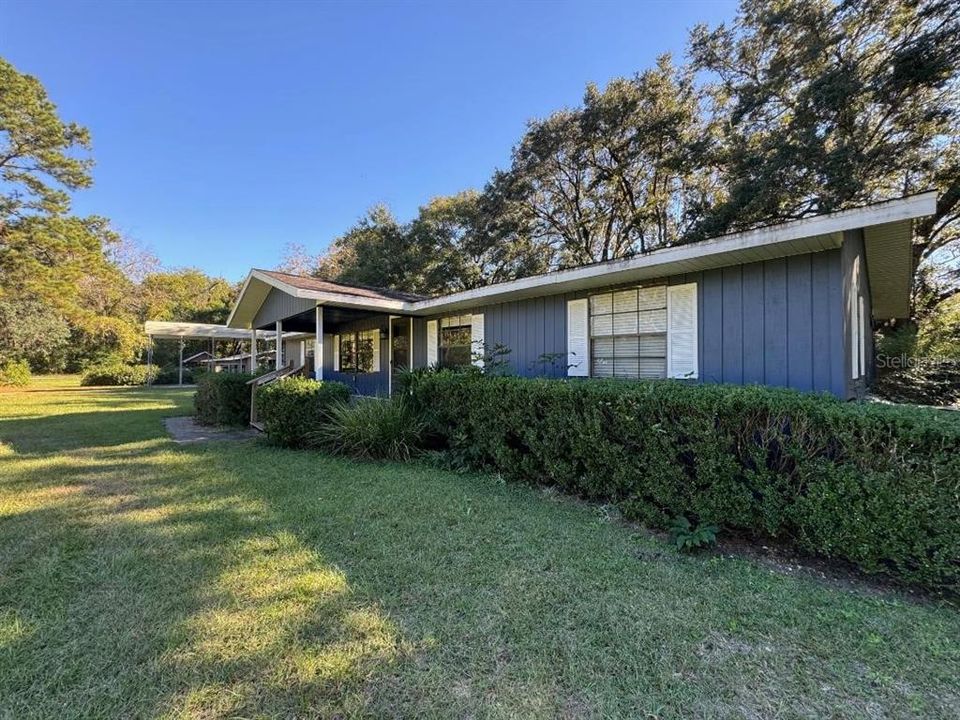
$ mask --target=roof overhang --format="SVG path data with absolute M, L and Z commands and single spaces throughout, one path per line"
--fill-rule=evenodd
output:
M 230 328 L 249 328 L 271 289 L 276 288 L 294 297 L 314 299 L 318 304 L 389 313 L 428 315 L 537 296 L 557 294 L 664 277 L 839 248 L 847 231 L 863 229 L 875 317 L 897 317 L 909 312 L 909 297 L 913 271 L 911 249 L 912 220 L 934 214 L 936 207 L 937 192 L 931 191 L 861 207 L 722 236 L 698 242 L 666 248 L 625 259 L 595 264 L 528 277 L 425 300 L 407 300 L 361 297 L 349 294 L 298 288 L 257 270 L 251 271 L 245 280 L 227 322 Z
M 256 270 L 252 270 L 245 279 L 227 320 L 227 326 L 235 328 L 249 328 L 271 289 L 275 288 L 293 297 L 316 300 L 318 305 L 326 305 L 384 312 L 405 312 L 411 303 L 407 301 L 382 298 L 367 298 L 344 293 L 339 293 L 299 288 Z
M 862 207 L 723 236 L 699 242 L 665 248 L 631 258 L 580 267 L 511 281 L 410 304 L 408 312 L 422 315 L 462 309 L 482 303 L 495 303 L 538 295 L 561 293 L 651 279 L 837 248 L 842 245 L 844 231 L 860 229 L 865 231 L 869 267 L 876 265 L 878 278 L 887 278 L 873 291 L 874 271 L 871 267 L 871 288 L 875 296 L 894 296 L 889 302 L 901 311 L 903 302 L 909 303 L 909 292 L 913 269 L 910 254 L 912 219 L 934 214 L 936 207 L 936 191 L 932 191 Z M 874 308 L 880 300 L 880 309 L 887 312 L 886 300 L 875 297 Z
M 874 319 L 885 320 L 908 317 L 910 313 L 914 266 L 913 249 L 913 229 L 911 220 L 902 220 L 863 229 L 867 273 L 870 289 L 872 314 Z

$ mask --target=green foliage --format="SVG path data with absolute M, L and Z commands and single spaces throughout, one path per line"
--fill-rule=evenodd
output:
M 716 525 L 703 524 L 693 525 L 687 517 L 680 515 L 673 520 L 669 528 L 671 539 L 679 551 L 688 551 L 715 544 L 717 534 L 719 530 Z
M 288 271 L 311 272 L 346 283 L 393 288 L 428 295 L 464 290 L 549 270 L 550 253 L 544 245 L 512 225 L 508 209 L 494 187 L 482 195 L 472 191 L 436 198 L 420 208 L 417 217 L 409 223 L 400 223 L 385 206 L 377 206 L 334 242 L 328 254 L 312 262 L 298 246 L 283 262 Z
M 74 150 L 89 150 L 90 140 L 87 129 L 73 123 L 65 123 L 58 117 L 56 107 L 49 99 L 41 83 L 34 77 L 19 72 L 7 61 L 0 57 L 0 177 L 4 189 L 0 197 L 0 218 L 7 218 L 25 213 L 59 213 L 68 210 L 69 200 L 65 192 L 49 182 L 70 190 L 87 187 L 93 184 L 89 172 L 93 161 L 74 157 Z
M 12 298 L 0 299 L 0 362 L 23 361 L 38 370 L 57 370 L 64 368 L 70 335 L 70 328 L 60 315 L 53 309 L 36 300 Z
M 202 373 L 196 380 L 197 389 L 194 398 L 195 415 L 198 423 L 206 425 L 246 425 L 250 419 L 251 388 L 247 383 L 255 376 L 245 373 Z
M 178 368 L 170 368 L 159 371 L 153 383 L 157 385 L 170 385 L 179 384 L 180 376 Z M 184 368 L 183 373 L 182 380 L 184 384 L 191 384 L 195 382 L 195 376 L 192 370 Z
M 258 420 L 263 424 L 268 437 L 273 443 L 287 447 L 300 447 L 304 445 L 309 435 L 324 424 L 332 407 L 349 399 L 350 391 L 345 384 L 334 382 L 324 382 L 298 377 L 287 377 L 260 387 L 256 396 Z
M 746 226 L 801 217 L 933 187 L 942 192 L 935 215 L 918 223 L 915 259 L 935 263 L 935 253 L 960 237 L 956 214 L 960 201 L 960 82 L 960 8 L 950 0 L 932 0 L 916 3 L 867 0 L 860 2 L 829 2 L 742 0 L 736 21 L 710 30 L 700 25 L 691 35 L 690 52 L 694 67 L 703 73 L 714 101 L 716 144 L 702 161 L 720 168 L 725 195 L 710 208 L 695 234 L 709 236 Z
M 918 316 L 917 322 L 902 323 L 892 328 L 884 328 L 878 335 L 876 345 L 878 377 L 873 389 L 880 396 L 893 401 L 931 405 L 948 405 L 960 403 L 960 295 L 955 295 L 936 304 Z
M 407 460 L 420 451 L 425 429 L 423 420 L 412 412 L 408 403 L 401 399 L 385 400 L 370 398 L 361 398 L 350 404 L 340 403 L 330 408 L 327 421 L 307 436 L 307 440 L 310 445 L 335 453 L 364 459 Z
M 21 387 L 29 384 L 31 376 L 30 367 L 26 361 L 9 360 L 0 364 L 0 386 L 6 386 Z
M 551 381 L 440 372 L 420 375 L 409 387 L 412 406 L 426 419 L 429 433 L 474 467 L 494 469 L 508 477 L 555 486 L 591 499 L 618 503 L 628 517 L 664 528 L 678 515 L 737 531 L 778 538 L 808 551 L 853 562 L 867 572 L 882 573 L 939 590 L 960 589 L 960 504 L 960 419 L 945 411 L 843 403 L 832 398 L 763 387 L 696 386 L 678 382 Z
M 125 386 L 144 385 L 153 381 L 158 372 L 157 366 L 139 365 L 130 365 L 118 361 L 114 361 L 89 367 L 82 375 L 80 385 L 85 386 Z

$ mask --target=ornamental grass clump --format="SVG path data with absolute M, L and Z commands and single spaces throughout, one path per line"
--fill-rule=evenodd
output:
M 351 404 L 341 403 L 331 408 L 325 423 L 307 437 L 308 445 L 338 454 L 360 458 L 404 461 L 409 459 L 420 452 L 425 430 L 424 421 L 414 413 L 408 403 L 401 400 L 383 400 L 364 397 Z

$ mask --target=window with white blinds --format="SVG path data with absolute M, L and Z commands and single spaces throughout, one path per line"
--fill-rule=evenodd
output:
M 667 290 L 665 285 L 643 288 L 630 288 L 593 295 L 589 299 L 590 353 L 590 374 L 594 377 L 639 378 L 664 378 L 667 374 Z

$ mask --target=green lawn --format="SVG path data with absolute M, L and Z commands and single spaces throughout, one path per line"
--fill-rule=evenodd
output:
M 61 377 L 22 392 L 0 393 L 0 717 L 385 717 L 956 717 L 960 701 L 960 614 L 952 609 L 828 587 L 806 578 L 784 576 L 746 560 L 678 556 L 670 547 L 609 520 L 601 510 L 491 478 L 448 474 L 421 466 L 358 463 L 249 443 L 178 447 L 165 438 L 161 418 L 189 410 L 189 390 L 83 389 Z

